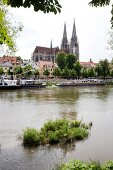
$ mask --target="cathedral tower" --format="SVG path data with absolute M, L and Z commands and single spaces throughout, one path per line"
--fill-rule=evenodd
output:
M 67 53 L 68 51 L 69 53 L 69 46 L 67 37 L 66 24 L 65 22 L 64 27 L 64 29 L 62 41 L 61 46 L 61 50 Z
M 79 61 L 79 45 L 76 33 L 75 20 L 74 18 L 73 28 L 71 40 L 70 45 L 69 52 L 76 55 Z

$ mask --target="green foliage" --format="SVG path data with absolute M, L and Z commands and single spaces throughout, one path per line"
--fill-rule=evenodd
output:
M 77 61 L 77 57 L 73 54 L 68 54 L 66 57 L 66 64 L 68 69 L 73 69 L 73 64 Z
M 38 146 L 40 141 L 39 134 L 37 130 L 33 128 L 26 128 L 28 129 L 24 130 L 23 137 L 23 142 L 24 146 L 30 146 L 28 147 L 34 146 Z
M 66 78 L 70 77 L 70 71 L 67 67 L 67 66 L 62 70 L 61 75 L 62 77 Z
M 43 75 L 47 76 L 47 78 L 50 74 L 49 70 L 47 69 L 45 69 L 43 73 Z
M 71 160 L 67 163 L 63 164 L 60 166 L 58 166 L 57 170 L 113 170 L 113 161 L 109 161 L 102 165 L 98 162 L 94 161 L 89 162 L 85 162 L 78 160 Z
M 95 72 L 94 67 L 93 69 L 92 67 L 88 69 L 88 77 L 95 77 Z
M 23 70 L 21 66 L 17 66 L 13 68 L 15 69 L 13 71 L 15 75 L 21 75 L 23 72 Z
M 4 73 L 4 71 L 2 67 L 0 67 L 0 75 L 3 75 Z
M 33 69 L 31 65 L 26 65 L 23 70 L 23 73 L 25 77 L 31 77 L 29 76 L 33 75 Z
M 113 161 L 109 161 L 103 165 L 102 170 L 112 170 L 113 168 Z
M 51 143 L 49 144 L 61 143 L 65 143 L 74 141 L 75 139 L 78 140 L 82 140 L 88 137 L 89 132 L 88 129 L 84 123 L 84 127 L 83 124 L 81 121 L 76 121 L 78 120 L 71 121 L 64 119 L 57 119 L 59 120 L 51 121 L 51 120 L 44 124 L 42 128 L 41 128 L 39 132 L 37 130 L 28 128 L 24 131 L 23 138 L 23 144 L 26 146 L 38 146 L 39 142 L 40 144 L 44 144 Z
M 9 13 L 2 1 L 0 1 L 0 45 L 7 45 L 5 46 L 9 49 L 8 50 L 12 51 L 16 51 L 16 46 L 15 39 L 18 32 L 22 30 L 22 26 L 19 24 L 18 26 L 15 21 L 15 25 L 11 24 L 13 23 L 12 19 L 9 15 Z
M 53 71 L 53 75 L 56 76 L 61 76 L 61 72 L 60 68 L 55 68 Z
M 59 12 L 60 12 L 61 8 L 61 6 L 58 1 L 59 0 L 45 0 L 47 1 L 43 0 L 3 0 L 4 3 L 11 6 L 12 7 L 21 7 L 28 8 L 32 6 L 34 7 L 34 11 L 38 11 L 40 10 L 44 12 L 45 13 L 51 12 L 55 14 Z
M 69 161 L 69 163 L 66 163 L 62 165 L 60 165 L 62 166 L 57 169 L 59 170 L 102 170 L 102 169 L 101 165 L 97 162 L 93 161 L 88 163 L 89 162 L 85 162 L 77 160 L 73 160 Z
M 109 63 L 107 59 L 103 60 L 100 60 L 99 65 L 100 65 L 101 73 L 101 74 L 104 78 L 104 80 L 106 76 L 109 76 L 110 72 L 110 70 Z
M 35 78 L 37 78 L 39 76 L 39 72 L 36 68 L 34 71 Z
M 74 79 L 75 78 L 77 77 L 77 74 L 74 68 L 71 70 L 70 71 L 70 77 Z
M 79 61 L 78 61 L 74 64 L 74 68 L 77 74 L 78 79 L 79 78 L 81 74 L 81 72 L 82 66 L 81 66 Z
M 62 70 L 65 68 L 66 64 L 66 53 L 62 52 L 58 53 L 58 54 L 56 59 L 58 67 Z

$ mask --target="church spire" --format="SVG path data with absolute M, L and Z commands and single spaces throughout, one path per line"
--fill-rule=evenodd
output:
M 77 57 L 79 61 L 79 45 L 76 33 L 75 20 L 74 18 L 73 26 L 72 35 L 70 45 L 70 53 L 75 54 Z
M 76 30 L 75 21 L 75 17 L 74 19 L 73 28 L 72 37 L 75 36 L 76 36 Z
M 65 51 L 63 52 L 68 52 L 69 50 L 69 46 L 67 36 L 66 23 L 65 21 L 64 25 L 64 29 L 62 41 L 61 46 L 61 50 Z

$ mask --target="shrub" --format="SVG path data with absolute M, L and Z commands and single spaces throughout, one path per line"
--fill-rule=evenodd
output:
M 102 170 L 113 170 L 113 161 L 109 161 L 103 165 Z
M 23 137 L 23 142 L 24 146 L 31 146 L 29 147 L 34 146 L 38 146 L 40 142 L 39 134 L 37 130 L 33 128 L 26 128 L 26 130 L 24 130 Z
M 97 162 L 94 161 L 90 162 L 90 163 L 77 160 L 73 160 L 69 161 L 69 163 L 66 163 L 62 165 L 59 167 L 58 166 L 58 170 L 102 170 L 102 169 L 101 165 Z
M 89 132 L 87 128 L 86 129 L 86 125 L 81 123 L 81 121 L 76 121 L 78 120 L 71 121 L 64 119 L 60 119 L 53 121 L 49 121 L 43 125 L 39 132 L 36 130 L 31 128 L 27 128 L 24 132 L 23 137 L 23 144 L 26 146 L 38 146 L 40 144 L 46 144 L 50 143 L 51 144 L 55 144 L 59 142 L 61 143 L 65 143 L 74 141 L 75 139 L 79 140 L 86 139 L 84 138 L 88 137 Z

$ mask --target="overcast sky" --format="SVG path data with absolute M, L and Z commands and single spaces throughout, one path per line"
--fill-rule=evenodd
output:
M 11 11 L 14 15 L 15 19 L 21 22 L 24 26 L 23 30 L 20 34 L 20 35 L 17 39 L 17 44 L 18 50 L 16 54 L 20 56 L 24 59 L 30 59 L 33 52 L 36 46 L 39 46 L 50 47 L 50 43 L 52 38 L 53 46 L 54 47 L 58 46 L 60 47 L 63 34 L 64 24 L 66 21 L 68 41 L 69 40 L 70 41 L 72 30 L 74 18 L 75 18 L 77 36 L 78 36 L 80 52 L 80 61 L 89 61 L 90 57 L 94 62 L 98 62 L 100 59 L 104 59 L 106 58 L 110 61 L 112 57 L 112 53 L 108 50 L 108 44 L 107 44 L 109 37 L 108 33 L 110 30 L 111 24 L 110 26 L 111 12 L 111 6 L 103 7 L 102 8 L 98 7 L 99 8 L 90 7 L 88 4 L 89 0 L 60 0 L 60 2 L 62 6 L 62 11 L 61 13 L 56 15 L 52 14 L 45 14 L 42 12 L 34 12 L 32 8 L 30 9 L 18 8 L 20 9 L 12 9 Z

